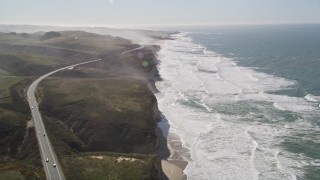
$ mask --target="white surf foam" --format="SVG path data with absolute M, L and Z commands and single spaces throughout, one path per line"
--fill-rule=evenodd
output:
M 320 102 L 320 96 L 316 96 L 309 94 L 307 94 L 304 98 L 309 101 L 312 102 Z
M 170 127 L 169 133 L 178 135 L 182 142 L 182 146 L 188 150 L 192 157 L 182 155 L 189 163 L 185 171 L 189 179 L 259 179 L 293 179 L 302 172 L 294 168 L 301 165 L 300 161 L 308 158 L 295 159 L 279 147 L 283 137 L 291 135 L 292 130 L 309 129 L 313 126 L 304 120 L 288 121 L 283 121 L 287 117 L 278 117 L 281 115 L 273 114 L 273 110 L 298 112 L 302 116 L 306 113 L 319 113 L 319 108 L 315 107 L 310 97 L 316 98 L 310 95 L 304 98 L 298 98 L 273 94 L 267 92 L 281 90 L 293 86 L 296 82 L 258 72 L 250 68 L 240 67 L 231 59 L 207 50 L 198 44 L 193 44 L 191 38 L 182 33 L 174 36 L 175 40 L 169 40 L 164 43 L 159 54 L 160 63 L 158 67 L 162 79 L 160 93 L 156 94 L 159 104 L 159 108 L 169 121 Z M 270 123 L 261 123 L 265 121 Z

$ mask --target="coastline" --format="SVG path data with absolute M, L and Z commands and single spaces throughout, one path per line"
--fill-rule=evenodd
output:
M 161 166 L 162 170 L 161 175 L 161 180 L 186 180 L 187 178 L 186 174 L 183 172 L 187 166 L 188 162 L 183 160 L 179 153 L 179 151 L 177 151 L 177 147 L 181 146 L 182 143 L 175 138 L 171 135 L 168 135 L 169 127 L 169 125 L 167 121 L 158 108 L 157 100 L 156 98 L 156 102 L 154 104 L 153 111 L 156 116 L 157 123 L 156 132 L 157 130 L 158 143 L 158 147 L 155 153 L 158 154 L 161 160 Z M 156 86 L 154 85 L 150 85 L 153 83 L 148 83 L 148 86 L 150 90 L 151 91 L 155 94 L 159 92 L 156 88 Z
M 158 99 L 156 99 L 155 107 L 153 107 L 153 112 L 157 115 L 156 120 L 157 118 L 157 131 L 158 141 L 159 147 L 157 153 L 159 154 L 161 161 L 161 165 L 163 173 L 161 179 L 186 180 L 188 176 L 183 172 L 188 165 L 188 161 L 185 161 L 179 152 L 183 152 L 188 151 L 182 147 L 182 143 L 176 135 L 169 133 L 170 125 L 168 121 L 160 111 L 158 108 Z M 148 87 L 152 93 L 156 96 L 159 91 L 157 87 L 157 82 L 161 81 L 161 80 L 157 66 L 160 61 L 157 53 L 162 47 L 159 44 L 159 48 L 156 52 L 152 47 L 150 49 L 152 50 L 154 58 L 153 59 L 155 65 L 152 69 L 152 80 L 148 83 Z M 174 40 L 172 39 L 165 39 L 168 40 Z M 163 42 L 164 40 L 160 40 Z
M 180 155 L 178 150 L 177 147 L 179 148 L 179 143 L 181 146 L 181 142 L 177 141 L 174 137 L 170 136 L 164 134 L 164 132 L 168 132 L 168 126 L 164 126 L 164 121 L 166 121 L 165 117 L 161 114 L 159 118 L 161 121 L 158 122 L 157 132 L 159 144 L 158 152 L 157 152 L 160 157 L 161 161 L 161 165 L 163 173 L 161 179 L 165 180 L 167 179 L 171 180 L 171 179 L 175 180 L 177 179 L 182 180 L 186 180 L 187 178 L 186 174 L 183 172 L 189 163 L 183 159 Z
M 183 172 L 187 166 L 188 162 L 182 159 L 182 158 L 177 150 L 177 146 L 178 148 L 180 143 L 181 146 L 181 143 L 171 136 L 165 136 L 163 132 L 168 132 L 168 129 L 163 126 L 163 121 L 165 121 L 165 117 L 161 114 L 161 120 L 162 121 L 158 122 L 157 132 L 159 144 L 158 153 L 160 157 L 161 161 L 161 165 L 163 173 L 161 179 L 166 180 L 164 179 L 175 180 L 177 179 L 182 180 L 186 180 L 187 178 L 186 174 Z
M 162 167 L 164 172 L 169 178 L 170 179 L 181 179 L 186 180 L 187 176 L 184 172 L 188 164 L 188 161 L 184 160 L 185 159 L 181 156 L 184 154 L 188 154 L 187 150 L 186 149 L 182 147 L 182 143 L 179 138 L 175 135 L 171 133 L 170 132 L 166 138 L 168 143 L 167 144 L 168 148 L 170 152 L 170 156 L 168 159 L 162 160 Z

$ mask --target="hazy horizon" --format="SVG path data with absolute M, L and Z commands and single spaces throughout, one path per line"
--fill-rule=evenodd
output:
M 185 25 L 222 25 L 245 24 L 313 24 L 320 23 L 320 1 L 314 0 L 303 1 L 295 0 L 285 0 L 281 1 L 272 0 L 265 2 L 259 2 L 251 0 L 240 0 L 242 1 L 232 0 L 227 2 L 223 2 L 215 0 L 185 1 L 180 0 L 170 1 L 155 1 L 141 0 L 137 1 L 117 0 L 95 0 L 91 1 L 79 0 L 70 0 L 66 2 L 61 0 L 54 1 L 42 0 L 25 1 L 21 2 L 14 0 L 2 0 L 0 3 L 0 24 L 33 25 L 58 26 L 77 27 L 81 26 L 90 27 L 127 27 Z

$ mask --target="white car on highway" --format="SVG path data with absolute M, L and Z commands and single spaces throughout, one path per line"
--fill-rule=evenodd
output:
M 47 157 L 46 162 L 49 162 L 49 159 Z

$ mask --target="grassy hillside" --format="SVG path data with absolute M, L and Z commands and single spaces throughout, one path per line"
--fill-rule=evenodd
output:
M 33 179 L 43 179 L 45 175 L 41 167 L 40 156 L 28 106 L 25 97 L 26 91 L 31 82 L 37 77 L 60 67 L 80 62 L 101 58 L 103 61 L 77 67 L 73 69 L 60 72 L 41 83 L 37 95 L 41 102 L 40 108 L 44 116 L 44 122 L 51 140 L 68 179 L 88 179 L 92 177 L 103 180 L 107 175 L 109 179 L 154 179 L 159 178 L 160 167 L 156 156 L 138 154 L 139 161 L 131 162 L 115 163 L 115 159 L 124 156 L 129 158 L 137 156 L 129 154 L 105 154 L 102 159 L 90 157 L 105 152 L 130 153 L 143 153 L 152 151 L 157 148 L 156 123 L 156 113 L 152 110 L 157 101 L 147 87 L 147 83 L 151 82 L 155 67 L 155 58 L 151 50 L 147 48 L 132 53 L 122 54 L 122 52 L 139 47 L 126 39 L 77 31 L 62 31 L 60 32 L 27 34 L 7 33 L 0 33 L 0 175 L 0 179 L 28 178 Z M 84 171 L 78 172 L 79 168 Z M 87 156 L 88 151 L 91 155 Z
M 24 89 L 28 83 L 28 79 L 23 79 L 25 77 L 13 76 L 11 77 L 0 77 L 2 79 L 1 84 L 2 95 L 5 94 L 8 96 L 0 99 L 0 169 L 0 179 L 16 179 L 20 178 L 35 179 L 44 179 L 45 177 L 40 160 L 40 156 L 35 135 L 35 132 L 31 122 L 27 104 L 24 100 Z
M 43 90 L 43 103 L 41 104 L 42 110 L 52 117 L 64 123 L 71 132 L 85 144 L 84 150 L 89 151 L 135 152 L 147 152 L 153 150 L 156 146 L 155 119 L 153 119 L 152 104 L 155 99 L 152 94 L 148 89 L 144 81 L 133 79 L 117 79 L 113 78 L 109 79 L 54 79 L 45 81 L 41 86 Z M 76 147 L 75 148 L 80 151 L 83 150 Z
M 65 167 L 66 177 L 71 180 L 102 180 L 106 179 L 115 180 L 121 179 L 140 180 L 150 180 L 157 179 L 159 176 L 160 167 L 155 165 L 159 164 L 159 158 L 154 155 L 145 156 L 130 154 L 131 155 L 125 154 L 106 153 L 102 154 L 88 154 L 80 156 L 71 156 L 65 157 L 62 161 Z

